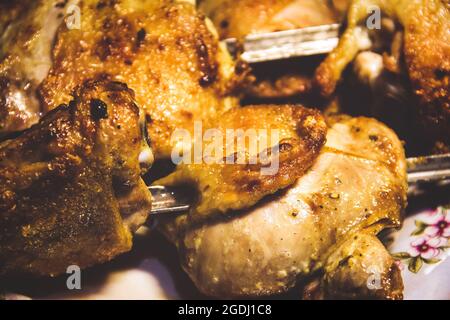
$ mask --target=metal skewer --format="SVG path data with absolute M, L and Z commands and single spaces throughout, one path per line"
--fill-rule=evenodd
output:
M 255 63 L 329 53 L 338 45 L 339 39 L 340 24 L 331 24 L 291 30 L 250 35 L 241 42 L 236 39 L 227 39 L 223 41 L 231 54 L 236 55 L 243 49 L 240 58 L 249 63 Z M 450 154 L 444 155 L 414 158 L 407 158 L 408 176 L 408 183 L 410 187 L 410 193 L 423 183 L 438 183 L 450 179 Z M 182 188 L 172 188 L 161 186 L 150 186 L 149 189 L 154 197 L 151 215 L 182 213 L 189 210 L 192 200 Z
M 450 180 L 450 154 L 441 155 L 415 158 L 409 158 L 406 160 L 408 169 L 408 183 L 411 189 L 417 187 L 423 183 L 438 183 L 446 180 Z M 192 196 L 188 195 L 183 188 L 173 188 L 161 186 L 150 186 L 149 189 L 154 197 L 151 213 L 153 215 L 166 214 L 177 214 L 185 212 L 189 209 L 192 202 Z
M 239 58 L 248 63 L 254 63 L 314 55 L 329 53 L 338 45 L 339 37 L 340 24 L 329 24 L 298 29 L 267 33 L 249 35 L 241 43 L 235 38 L 223 40 L 232 55 L 236 55 L 242 46 L 243 52 Z

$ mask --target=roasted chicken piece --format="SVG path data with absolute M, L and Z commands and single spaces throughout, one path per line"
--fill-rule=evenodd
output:
M 199 0 L 199 7 L 213 22 L 217 27 L 219 34 L 222 39 L 229 38 L 242 38 L 250 34 L 285 30 L 299 28 L 316 25 L 327 24 L 335 22 L 338 17 L 338 13 L 330 2 L 326 0 Z
M 101 77 L 126 83 L 135 93 L 137 102 L 146 112 L 151 143 L 157 158 L 170 157 L 170 135 L 175 128 L 188 127 L 196 120 L 207 122 L 235 105 L 232 93 L 245 72 L 245 68 L 239 68 L 240 76 L 236 76 L 233 62 L 226 51 L 220 46 L 214 29 L 206 23 L 204 17 L 196 12 L 194 5 L 188 1 L 166 0 L 146 0 L 142 1 L 120 0 L 114 1 L 102 0 L 72 1 L 43 0 L 39 1 L 24 1 L 13 4 L 6 1 L 0 2 L 3 17 L 0 23 L 2 34 L 0 61 L 0 134 L 23 130 L 39 120 L 40 116 L 61 104 L 69 101 L 72 90 L 88 79 Z M 71 24 L 76 12 L 80 13 L 79 29 Z M 76 4 L 79 10 L 66 12 Z
M 210 217 L 216 213 L 224 213 L 249 207 L 255 204 L 265 196 L 273 193 L 294 183 L 313 163 L 325 142 L 327 126 L 319 112 L 301 107 L 284 105 L 286 106 L 255 106 L 233 109 L 224 114 L 213 130 L 205 128 L 205 138 L 209 135 L 208 140 L 203 142 L 204 156 L 198 161 L 179 165 L 174 173 L 154 183 L 169 186 L 183 185 L 198 190 L 200 195 L 189 216 L 189 220 L 196 221 Z M 217 145 L 220 147 L 209 154 L 208 150 Z M 196 146 L 193 151 L 189 150 L 183 154 L 194 155 Z
M 398 22 L 403 28 L 402 40 L 396 47 L 400 54 L 384 55 L 384 67 L 399 73 L 403 63 L 417 102 L 417 108 L 410 106 L 413 117 L 413 123 L 417 121 L 419 130 L 425 137 L 428 144 L 435 146 L 435 151 L 445 152 L 450 150 L 450 24 L 450 8 L 447 0 L 354 0 L 350 8 L 347 20 L 348 27 L 342 37 L 338 47 L 331 53 L 318 69 L 316 73 L 316 80 L 324 96 L 330 96 L 335 90 L 345 68 L 356 56 L 360 50 L 358 38 L 358 25 L 364 22 L 371 8 L 377 6 L 387 15 Z
M 221 48 L 213 29 L 209 28 L 203 16 L 198 14 L 194 6 L 186 1 L 156 0 L 135 1 L 127 0 L 107 1 L 88 0 L 78 3 L 81 11 L 81 29 L 68 29 L 64 24 L 60 27 L 52 54 L 53 64 L 48 76 L 42 84 L 39 92 L 43 99 L 43 110 L 50 110 L 58 105 L 67 101 L 73 88 L 87 79 L 101 76 L 108 79 L 126 83 L 135 93 L 136 101 L 146 114 L 151 145 L 157 158 L 170 157 L 171 149 L 170 138 L 173 131 L 178 128 L 192 129 L 194 121 L 202 121 L 206 124 L 234 105 L 231 92 L 237 80 L 234 73 L 234 66 L 227 52 Z
M 68 266 L 77 265 L 82 268 L 107 261 L 132 248 L 132 233 L 145 221 L 151 207 L 151 196 L 140 175 L 151 165 L 151 152 L 144 138 L 143 121 L 131 90 L 119 82 L 87 81 L 76 89 L 69 104 L 60 106 L 51 111 L 38 123 L 13 140 L 6 140 L 0 144 L 0 275 L 8 273 L 30 273 L 40 275 L 55 275 L 65 272 Z
M 243 39 L 247 34 L 270 32 L 334 23 L 340 20 L 348 0 L 328 1 L 322 0 L 202 0 L 199 3 L 199 9 L 212 19 L 222 39 L 231 38 Z M 312 89 L 312 81 L 315 69 L 321 61 L 322 57 L 295 59 L 281 63 L 277 62 L 262 63 L 252 66 L 253 76 L 245 91 L 248 96 L 256 98 L 289 98 L 310 93 Z
M 41 109 L 36 90 L 38 86 L 46 76 L 51 66 L 51 48 L 58 26 L 62 23 L 67 2 L 46 0 L 16 1 L 0 0 L 0 7 L 1 16 L 0 21 L 0 136 L 15 131 L 19 131 L 27 128 L 39 121 Z
M 236 212 L 201 223 L 189 223 L 181 226 L 170 221 L 165 227 L 165 233 L 177 244 L 183 267 L 200 290 L 205 294 L 218 297 L 242 297 L 270 295 L 284 292 L 301 282 L 317 277 L 316 286 L 306 286 L 305 297 L 322 298 L 376 298 L 397 299 L 402 297 L 402 283 L 399 271 L 392 258 L 376 236 L 382 229 L 400 226 L 401 215 L 406 205 L 406 166 L 402 145 L 392 130 L 372 118 L 330 118 L 326 143 L 311 168 L 296 181 L 294 185 L 266 198 L 254 207 Z M 378 280 L 378 285 L 374 287 L 370 285 L 373 276 Z M 296 175 L 295 168 L 289 174 Z

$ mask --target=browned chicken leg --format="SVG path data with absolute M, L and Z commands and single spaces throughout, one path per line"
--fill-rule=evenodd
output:
M 170 0 L 146 0 L 142 1 L 120 0 L 109 1 L 105 0 L 67 1 L 41 0 L 37 1 L 24 1 L 13 5 L 4 1 L 0 1 L 0 8 L 6 15 L 0 22 L 1 40 L 0 47 L 0 133 L 23 130 L 39 120 L 40 116 L 61 104 L 69 101 L 72 90 L 88 79 L 101 77 L 126 83 L 135 93 L 137 102 L 146 114 L 151 144 L 157 158 L 170 157 L 170 140 L 171 133 L 177 128 L 191 128 L 194 121 L 208 122 L 235 105 L 237 100 L 231 93 L 240 81 L 240 76 L 236 76 L 233 62 L 227 52 L 219 44 L 215 30 L 206 23 L 204 17 L 196 12 L 194 5 L 186 1 Z M 66 15 L 68 8 L 76 4 L 80 17 L 79 29 L 67 23 L 74 17 Z M 239 72 L 246 71 L 240 67 Z
M 224 134 L 231 129 L 237 130 L 229 143 L 224 143 L 217 154 L 207 155 L 198 163 L 180 164 L 172 174 L 154 183 L 169 186 L 181 185 L 199 190 L 200 196 L 189 216 L 193 221 L 204 220 L 217 213 L 226 213 L 232 210 L 237 210 L 253 206 L 265 196 L 273 193 L 292 184 L 309 169 L 316 159 L 325 143 L 327 127 L 322 115 L 317 111 L 298 106 L 284 105 L 280 106 L 266 105 L 232 109 L 223 115 L 215 129 Z M 203 142 L 206 151 L 211 142 Z M 216 159 L 207 159 L 212 156 Z

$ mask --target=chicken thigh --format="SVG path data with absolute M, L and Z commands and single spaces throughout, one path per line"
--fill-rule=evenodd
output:
M 269 295 L 284 292 L 301 281 L 316 277 L 322 278 L 314 289 L 305 290 L 316 297 L 328 298 L 345 297 L 357 297 L 397 299 L 402 297 L 402 283 L 397 266 L 385 248 L 375 236 L 384 228 L 399 227 L 406 204 L 406 170 L 404 154 L 401 143 L 392 131 L 375 120 L 364 118 L 331 119 L 326 144 L 310 169 L 292 186 L 266 198 L 255 207 L 223 216 L 200 224 L 191 224 L 180 229 L 171 224 L 164 231 L 177 244 L 183 267 L 200 290 L 205 294 L 218 297 L 244 297 Z M 370 286 L 371 275 L 379 278 L 378 287 Z
M 236 75 L 234 65 L 226 50 L 219 44 L 215 30 L 196 10 L 192 2 L 177 0 L 112 0 L 62 1 L 43 0 L 39 1 L 25 1 L 14 4 L 0 1 L 2 12 L 10 13 L 10 18 L 5 14 L 0 22 L 1 40 L 0 69 L 0 134 L 23 130 L 37 122 L 42 115 L 63 103 L 68 103 L 72 91 L 86 80 L 93 78 L 101 78 L 124 82 L 135 92 L 137 102 L 146 113 L 151 144 L 158 159 L 170 156 L 170 135 L 177 128 L 190 128 L 194 121 L 207 122 L 236 105 L 232 93 L 245 73 L 245 68 L 237 68 L 241 75 Z M 79 19 L 78 24 L 71 24 L 72 19 Z
M 198 14 L 194 6 L 187 1 L 157 0 L 134 1 L 130 0 L 99 1 L 95 0 L 87 0 L 79 3 L 81 14 L 80 29 L 68 29 L 64 24 L 60 27 L 52 54 L 53 64 L 48 76 L 42 83 L 39 92 L 42 97 L 44 111 L 49 110 L 67 101 L 72 89 L 86 79 L 98 77 L 126 83 L 135 93 L 136 101 L 146 114 L 151 145 L 157 158 L 170 157 L 171 148 L 170 137 L 174 130 L 178 128 L 192 129 L 194 121 L 202 121 L 206 124 L 219 115 L 235 105 L 231 92 L 238 81 L 231 58 L 226 51 L 220 46 L 213 29 L 208 26 L 203 16 Z
M 107 261 L 119 254 L 131 249 L 133 232 L 144 222 L 151 208 L 151 195 L 140 176 L 151 164 L 151 152 L 145 140 L 142 118 L 134 101 L 133 93 L 124 84 L 112 82 L 90 81 L 77 88 L 69 105 L 62 105 L 47 114 L 39 123 L 12 140 L 7 140 L 0 144 L 0 275 L 7 273 L 30 273 L 40 275 L 54 275 L 66 272 L 67 266 L 76 265 L 82 268 Z

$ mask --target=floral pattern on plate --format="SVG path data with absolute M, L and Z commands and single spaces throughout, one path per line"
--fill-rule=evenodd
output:
M 431 210 L 421 215 L 415 221 L 416 228 L 411 234 L 412 238 L 408 252 L 402 252 L 394 253 L 393 256 L 397 259 L 408 265 L 408 270 L 414 273 L 418 273 L 424 264 L 430 265 L 439 263 L 448 256 L 447 251 L 449 249 L 450 229 L 450 209 L 446 207 L 441 207 L 435 210 Z
M 393 234 L 393 241 L 389 246 L 389 250 L 396 259 L 399 266 L 402 271 L 402 276 L 404 284 L 404 298 L 408 300 L 413 299 L 450 299 L 450 250 L 450 206 L 444 206 L 433 210 L 429 209 L 428 210 L 412 212 L 405 220 L 401 229 Z

